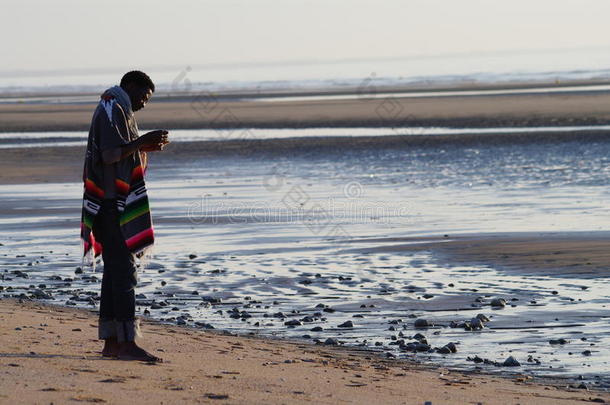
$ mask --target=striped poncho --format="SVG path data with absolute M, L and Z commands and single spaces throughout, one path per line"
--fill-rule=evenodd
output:
M 94 113 L 89 133 L 83 174 L 84 190 L 81 224 L 81 235 L 84 251 L 84 258 L 93 259 L 102 253 L 103 245 L 95 239 L 93 231 L 94 220 L 100 209 L 102 201 L 106 194 L 103 186 L 108 184 L 108 179 L 104 179 L 104 164 L 102 160 L 102 151 L 127 144 L 138 137 L 138 129 L 127 93 L 117 85 L 104 92 Z M 138 257 L 142 256 L 146 249 L 154 243 L 153 228 L 144 178 L 145 165 L 145 153 L 136 152 L 114 163 L 115 177 L 114 181 L 117 206 L 120 217 L 120 226 L 128 249 Z

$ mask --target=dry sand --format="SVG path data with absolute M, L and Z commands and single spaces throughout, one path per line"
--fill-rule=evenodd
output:
M 372 353 L 363 353 L 353 349 L 314 346 L 295 342 L 236 336 L 164 325 L 150 321 L 143 322 L 145 347 L 162 349 L 155 352 L 164 358 L 164 363 L 155 365 L 102 358 L 100 354 L 101 342 L 96 339 L 97 315 L 86 310 L 52 306 L 3 298 L 0 302 L 0 331 L 3 349 L 0 355 L 0 403 L 131 403 L 135 404 L 180 403 L 307 403 L 424 404 L 427 400 L 432 404 L 566 404 L 610 401 L 610 394 L 567 388 L 559 381 L 542 385 L 523 375 L 507 376 L 468 375 L 443 369 L 428 369 L 403 361 L 383 359 Z
M 222 99 L 205 94 L 192 97 L 173 98 L 159 94 L 137 115 L 140 128 L 165 128 L 169 129 L 196 128 L 258 127 L 263 128 L 292 127 L 412 126 L 445 126 L 462 127 L 603 124 L 610 122 L 610 95 L 606 92 L 590 92 L 584 91 L 576 93 L 515 94 L 475 96 L 427 97 L 412 98 L 396 93 L 390 96 L 362 97 L 338 100 L 296 100 L 274 101 Z M 0 105 L 0 132 L 21 131 L 45 131 L 76 130 L 87 131 L 95 103 L 71 104 L 29 104 L 9 103 Z

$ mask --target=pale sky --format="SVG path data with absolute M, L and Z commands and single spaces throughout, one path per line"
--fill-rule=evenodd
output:
M 588 47 L 610 47 L 610 2 L 602 0 L 541 1 L 451 0 L 372 1 L 352 0 L 271 0 L 167 1 L 1 0 L 0 33 L 2 40 L 2 70 L 102 69 L 118 65 L 173 66 L 288 61 L 386 58 L 455 53 L 490 52 Z

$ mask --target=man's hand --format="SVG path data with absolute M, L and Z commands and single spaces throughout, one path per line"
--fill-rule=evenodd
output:
M 147 152 L 162 151 L 165 144 L 160 144 L 153 146 L 141 147 L 139 150 L 142 152 Z
M 169 143 L 167 130 L 156 130 L 147 133 L 138 138 L 139 145 L 139 149 L 144 152 L 158 151 L 163 150 L 164 145 Z
M 159 151 L 163 149 L 163 146 L 169 143 L 167 130 L 155 130 L 157 131 L 152 131 L 141 136 L 135 140 L 125 145 L 115 148 L 108 149 L 102 152 L 102 161 L 106 164 L 112 164 L 133 154 L 138 151 L 148 152 L 149 151 Z

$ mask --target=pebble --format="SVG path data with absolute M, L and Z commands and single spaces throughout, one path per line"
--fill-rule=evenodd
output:
M 427 344 L 421 343 L 417 343 L 413 344 L 407 344 L 406 347 L 412 347 L 414 351 L 421 352 L 426 352 L 430 350 L 431 348 L 431 346 Z
M 49 293 L 46 292 L 41 289 L 37 289 L 32 292 L 32 296 L 35 298 L 40 299 L 53 299 L 53 296 Z
M 457 352 L 457 348 L 455 344 L 453 342 L 450 342 L 444 346 L 448 348 L 452 353 L 456 353 Z
M 325 345 L 338 345 L 339 343 L 337 339 L 333 338 L 327 338 L 324 342 Z
M 351 321 L 347 321 L 339 325 L 338 326 L 338 327 L 345 328 L 350 328 L 354 327 L 353 322 Z
M 420 318 L 418 319 L 416 319 L 414 323 L 414 327 L 419 328 L 424 328 L 431 327 L 434 325 L 426 319 Z
M 451 353 L 450 349 L 446 346 L 444 346 L 442 347 L 437 349 L 437 352 L 443 354 L 447 354 Z
M 477 317 L 480 321 L 485 323 L 490 322 L 490 319 L 485 315 L 481 313 L 476 315 L 476 319 Z
M 490 303 L 492 307 L 501 308 L 505 307 L 506 305 L 506 301 L 502 298 L 493 298 Z
M 470 325 L 473 330 L 479 330 L 484 328 L 484 325 L 482 321 L 478 318 L 472 318 L 470 321 Z
M 416 333 L 418 334 L 413 335 L 412 339 L 413 339 L 417 340 L 421 342 L 426 340 L 426 337 L 420 333 Z
M 296 320 L 292 320 L 284 322 L 284 325 L 289 326 L 298 326 L 302 325 L 302 322 L 298 320 L 294 319 Z
M 522 365 L 512 356 L 509 356 L 502 364 L 503 366 L 508 367 L 517 367 Z

